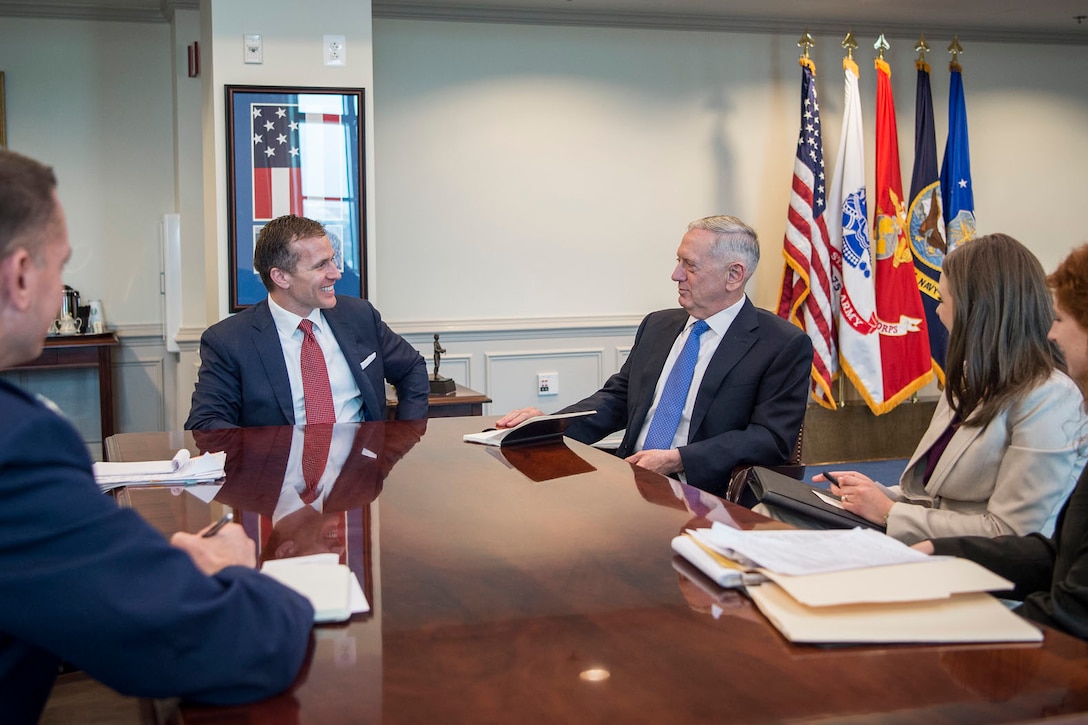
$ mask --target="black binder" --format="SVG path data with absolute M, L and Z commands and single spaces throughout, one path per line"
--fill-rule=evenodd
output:
M 750 508 L 758 503 L 763 503 L 815 521 L 828 528 L 852 528 L 860 526 L 886 532 L 885 526 L 871 522 L 857 515 L 824 502 L 813 492 L 818 491 L 824 495 L 835 498 L 828 490 L 818 488 L 763 467 L 756 466 L 748 470 L 747 485 L 741 495 L 738 503 Z

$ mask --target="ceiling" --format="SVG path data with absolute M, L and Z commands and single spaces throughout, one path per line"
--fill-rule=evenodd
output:
M 372 0 L 374 17 L 547 24 L 797 33 L 807 28 L 813 34 L 865 33 L 914 38 L 921 32 L 938 39 L 956 35 L 963 41 L 996 41 L 1030 43 L 1088 44 L 1088 0 Z M 199 8 L 199 0 L 0 0 L 0 16 L 48 17 L 152 22 L 168 20 L 175 8 Z

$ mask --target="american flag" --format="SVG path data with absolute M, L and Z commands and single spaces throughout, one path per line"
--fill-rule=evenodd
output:
M 818 404 L 831 409 L 836 408 L 831 384 L 838 375 L 838 357 L 834 310 L 838 307 L 837 295 L 832 284 L 833 257 L 825 221 L 826 187 L 819 107 L 814 79 L 815 65 L 810 59 L 802 57 L 801 122 L 783 250 L 786 263 L 777 313 L 807 331 L 813 343 L 814 357 L 812 368 L 812 397 Z
M 266 221 L 285 214 L 302 215 L 302 175 L 300 145 L 300 121 L 296 105 L 282 105 L 252 104 L 250 110 L 252 122 L 254 221 Z
M 343 135 L 341 116 L 334 114 L 300 112 L 298 105 L 253 103 L 249 109 L 252 121 L 254 222 L 266 221 L 287 214 L 302 215 L 306 213 L 303 206 L 304 201 L 340 202 L 347 197 L 346 167 L 340 164 L 328 164 L 321 141 L 323 135 L 331 131 L 334 135 Z M 315 158 L 306 159 L 307 153 Z

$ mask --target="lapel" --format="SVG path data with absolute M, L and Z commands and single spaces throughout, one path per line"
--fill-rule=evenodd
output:
M 916 493 L 923 493 L 936 499 L 953 466 L 983 432 L 984 428 L 973 426 L 961 426 L 951 438 L 933 472 L 927 485 L 923 489 L 921 482 L 926 466 L 926 456 L 933 445 L 952 422 L 954 413 L 943 394 L 936 409 L 931 423 L 924 434 L 909 462 L 906 470 L 910 472 L 911 490 Z
M 363 404 L 366 420 L 382 420 L 382 408 L 379 404 L 379 398 L 370 378 L 361 367 L 361 363 L 373 352 L 378 352 L 371 346 L 377 344 L 376 340 L 369 344 L 360 338 L 358 327 L 351 324 L 348 314 L 344 311 L 345 305 L 341 302 L 334 307 L 322 310 L 323 315 L 336 340 L 363 397 Z M 376 358 L 368 367 L 379 364 Z M 381 393 L 384 399 L 384 388 Z
M 694 405 L 689 430 L 689 437 L 699 429 L 714 399 L 716 391 L 720 389 L 726 376 L 743 358 L 757 341 L 759 325 L 758 316 L 750 300 L 746 299 L 743 306 L 718 346 L 702 379 Z
M 950 471 L 962 455 L 970 448 L 985 429 L 979 426 L 965 426 L 961 424 L 950 440 L 933 471 L 926 489 L 927 493 L 935 498 L 939 496 L 940 489 L 948 479 Z M 937 435 L 944 430 L 943 426 Z M 951 421 L 950 415 L 947 422 Z
M 646 363 L 635 372 L 637 376 L 637 384 L 631 387 L 638 391 L 634 409 L 629 416 L 629 421 L 637 421 L 638 425 L 628 425 L 628 431 L 636 437 L 640 431 L 652 403 L 657 383 L 662 373 L 665 362 L 677 338 L 682 332 L 689 316 L 685 309 L 674 310 L 670 318 L 662 323 L 661 331 L 645 341 L 649 346 Z
M 277 330 L 266 300 L 262 300 L 253 309 L 253 333 L 251 343 L 266 374 L 271 389 L 285 419 L 292 425 L 295 421 L 291 390 L 282 347 L 280 343 Z

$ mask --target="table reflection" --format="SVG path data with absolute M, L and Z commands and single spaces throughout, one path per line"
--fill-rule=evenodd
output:
M 194 443 L 203 452 L 226 451 L 226 479 L 214 500 L 233 508 L 246 531 L 257 544 L 259 562 L 322 553 L 333 553 L 356 574 L 372 606 L 374 601 L 372 556 L 371 505 L 378 497 L 391 470 L 426 433 L 427 420 L 374 425 L 348 424 L 225 429 L 193 432 Z M 320 460 L 311 460 L 317 450 Z

